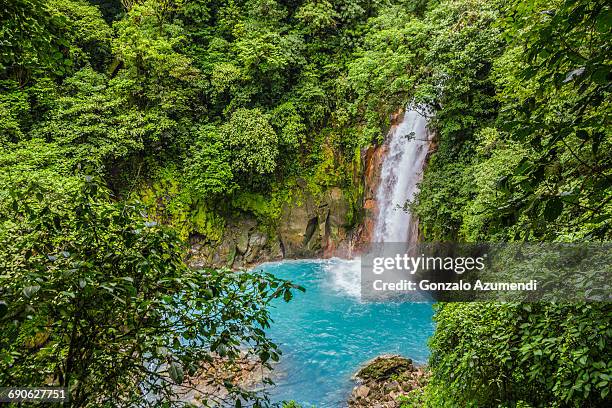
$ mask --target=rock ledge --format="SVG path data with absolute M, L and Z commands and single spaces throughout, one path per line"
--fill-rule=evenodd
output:
M 349 408 L 392 408 L 400 406 L 399 398 L 408 395 L 411 391 L 419 389 L 425 385 L 427 377 L 424 367 L 416 367 L 410 359 L 397 355 L 382 355 L 370 361 L 355 374 L 354 378 L 358 383 L 354 388 L 348 402 Z

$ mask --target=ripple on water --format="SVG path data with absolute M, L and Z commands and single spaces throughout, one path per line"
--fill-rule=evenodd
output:
M 273 401 L 294 400 L 303 404 L 312 404 L 319 408 L 344 406 L 353 385 L 351 377 L 361 364 L 381 354 L 390 353 L 401 354 L 423 364 L 428 356 L 427 341 L 433 330 L 432 305 L 428 303 L 369 303 L 360 301 L 360 260 L 330 260 L 292 261 L 263 264 L 257 268 L 270 272 L 281 278 L 288 279 L 306 288 L 306 293 L 297 292 L 293 300 L 287 304 L 280 300 L 276 302 L 272 311 L 273 324 L 268 334 L 282 347 L 283 355 L 277 369 L 283 374 L 275 379 L 277 385 L 269 390 Z

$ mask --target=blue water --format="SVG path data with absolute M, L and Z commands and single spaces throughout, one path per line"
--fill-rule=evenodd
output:
M 275 367 L 273 377 L 276 385 L 268 390 L 273 401 L 294 400 L 306 407 L 314 406 L 321 408 L 345 406 L 354 384 L 350 378 L 363 363 L 381 354 L 387 353 L 400 354 L 413 359 L 416 363 L 425 363 L 428 357 L 427 340 L 433 332 L 432 305 L 427 303 L 361 303 L 359 295 L 360 262 L 332 259 L 283 262 L 264 264 L 256 268 L 270 272 L 281 278 L 288 279 L 306 288 L 306 293 L 296 292 L 294 299 L 288 303 L 279 300 L 272 311 L 274 322 L 268 333 L 283 351 L 280 363 Z

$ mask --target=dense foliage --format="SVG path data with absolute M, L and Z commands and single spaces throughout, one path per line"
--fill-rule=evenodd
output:
M 198 376 L 210 364 L 230 370 L 242 360 L 253 358 L 269 368 L 270 360 L 278 360 L 280 352 L 262 331 L 269 325 L 268 303 L 278 297 L 291 298 L 292 285 L 266 274 L 191 270 L 184 265 L 182 244 L 174 231 L 147 219 L 143 209 L 129 203 L 112 203 L 104 187 L 88 176 L 79 188 L 54 201 L 55 192 L 33 185 L 26 194 L 14 192 L 10 219 L 3 213 L 0 237 L 0 296 L 6 308 L 0 320 L 3 335 L 0 341 L 0 382 L 5 386 L 39 385 L 50 383 L 70 388 L 70 406 L 156 406 L 162 401 L 179 401 L 179 386 L 190 376 Z M 227 396 L 203 390 L 202 400 L 212 402 L 241 398 L 261 405 L 260 397 L 222 375 L 211 375 L 209 370 L 205 379 L 213 385 L 227 389 Z
M 370 120 L 372 113 L 363 111 L 358 96 L 363 88 L 353 78 L 364 66 L 356 56 L 374 26 L 369 19 L 388 7 L 384 2 L 359 0 L 290 2 L 269 0 L 221 2 L 213 0 L 145 0 L 139 1 L 23 0 L 3 9 L 0 76 L 0 141 L 7 153 L 38 148 L 42 142 L 57 144 L 66 160 L 64 176 L 81 163 L 93 161 L 103 167 L 107 183 L 116 195 L 137 197 L 148 203 L 151 213 L 167 215 L 158 219 L 179 227 L 183 238 L 195 231 L 213 242 L 219 237 L 219 228 L 200 228 L 197 216 L 205 210 L 210 218 L 231 216 L 233 203 L 244 194 L 258 194 L 264 202 L 273 195 L 282 196 L 296 178 L 306 179 L 312 187 L 335 185 L 350 189 L 356 149 L 380 138 L 388 124 L 388 114 L 409 100 L 405 91 L 377 113 L 375 121 Z M 407 10 L 422 10 L 423 2 L 404 1 L 400 6 Z M 168 193 L 169 183 L 176 194 Z
M 610 366 L 610 343 L 612 335 L 609 305 L 587 304 L 513 304 L 484 303 L 480 304 L 448 304 L 439 306 L 436 320 L 438 325 L 431 343 L 433 354 L 430 361 L 433 373 L 426 395 L 429 406 L 500 406 L 547 407 L 556 406 L 579 407 L 602 407 L 608 405 L 612 370 Z
M 488 37 L 491 44 L 505 39 L 506 43 L 491 54 L 480 53 L 471 59 L 474 65 L 478 60 L 484 71 L 472 78 L 450 76 L 445 86 L 460 81 L 473 88 L 463 96 L 455 92 L 443 94 L 439 101 L 442 108 L 463 102 L 473 106 L 473 98 L 489 99 L 488 109 L 445 118 L 437 114 L 435 127 L 440 134 L 439 149 L 432 162 L 434 170 L 425 178 L 422 194 L 416 209 L 431 239 L 463 238 L 468 240 L 489 239 L 551 240 L 596 239 L 609 238 L 610 202 L 610 103 L 610 10 L 605 3 L 569 1 L 528 5 L 519 1 L 509 6 L 480 34 Z M 451 174 L 464 182 L 454 186 L 440 184 Z M 479 96 L 479 88 L 488 89 L 487 95 Z M 458 131 L 461 139 L 445 133 Z M 462 116 L 465 124 L 457 124 L 457 118 Z M 480 45 L 471 41 L 470 45 L 480 49 Z
M 549 241 L 610 240 L 612 211 L 610 110 L 611 64 L 610 60 L 611 10 L 606 1 L 521 2 L 484 6 L 469 2 L 448 2 L 468 8 L 456 18 L 452 33 L 440 33 L 440 42 L 447 45 L 437 51 L 431 70 L 449 73 L 443 80 L 425 86 L 443 85 L 440 93 L 424 93 L 438 109 L 432 126 L 437 133 L 437 148 L 429 163 L 414 209 L 419 216 L 423 235 L 430 240 L 496 241 L 500 240 Z M 432 381 L 418 400 L 427 406 L 455 406 L 594 407 L 610 405 L 611 378 L 612 308 L 607 304 L 441 304 L 436 313 L 437 328 L 431 342 Z M 461 24 L 463 17 L 482 24 L 478 33 L 471 33 L 472 24 Z
M 268 323 L 265 307 L 272 297 L 286 294 L 290 286 L 267 276 L 189 272 L 182 263 L 179 240 L 195 232 L 215 243 L 233 210 L 249 211 L 264 221 L 276 217 L 289 188 L 306 185 L 315 192 L 331 185 L 353 190 L 360 149 L 383 140 L 391 114 L 411 103 L 433 109 L 434 147 L 413 209 L 419 217 L 422 236 L 429 240 L 493 241 L 498 240 L 610 240 L 612 211 L 610 112 L 612 9 L 606 0 L 500 1 L 452 0 L 45 0 L 13 0 L 0 7 L 0 288 L 0 298 L 8 303 L 8 314 L 0 322 L 4 336 L 0 342 L 0 381 L 7 384 L 49 379 L 73 385 L 76 406 L 87 401 L 129 404 L 134 387 L 147 381 L 164 396 L 173 392 L 172 386 L 213 351 L 236 359 L 245 341 L 264 362 L 277 355 L 274 347 L 259 330 Z M 432 342 L 432 382 L 415 401 L 432 406 L 610 406 L 612 313 L 608 304 L 584 305 L 447 304 L 437 310 L 438 327 Z M 83 168 L 98 168 L 102 179 L 82 182 Z M 144 356 L 160 363 L 160 370 L 146 370 Z M 176 333 L 169 331 L 169 321 L 180 322 Z M 216 317 L 200 321 L 193 313 Z
M 287 187 L 299 176 L 313 186 L 346 185 L 357 147 L 366 142 L 344 127 L 348 119 L 340 85 L 369 21 L 383 3 L 360 0 L 283 2 L 271 0 L 244 1 L 188 0 L 17 0 L 2 5 L 0 12 L 0 234 L 1 244 L 0 297 L 2 308 L 0 353 L 2 385 L 54 383 L 71 387 L 71 406 L 170 402 L 178 384 L 208 364 L 236 364 L 251 357 L 267 366 L 279 353 L 262 331 L 268 324 L 267 304 L 275 297 L 291 298 L 290 285 L 266 275 L 220 271 L 188 271 L 179 239 L 196 232 L 215 242 L 234 206 L 264 218 L 276 216 Z M 262 397 L 238 388 L 224 377 L 210 379 L 229 391 L 228 400 L 257 402 Z M 82 182 L 85 169 L 96 169 L 102 178 Z M 144 389 L 158 398 L 143 399 Z

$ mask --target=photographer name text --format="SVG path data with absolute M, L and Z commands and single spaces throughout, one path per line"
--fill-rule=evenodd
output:
M 537 280 L 532 280 L 525 282 L 484 282 L 480 280 L 476 280 L 473 284 L 462 280 L 455 282 L 432 282 L 428 280 L 421 280 L 417 282 L 409 280 L 403 280 L 392 282 L 386 282 L 379 279 L 372 282 L 374 291 L 537 291 Z

